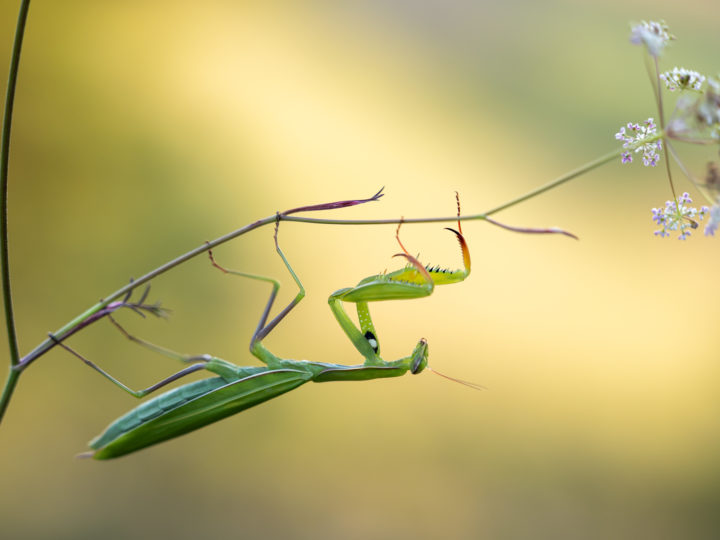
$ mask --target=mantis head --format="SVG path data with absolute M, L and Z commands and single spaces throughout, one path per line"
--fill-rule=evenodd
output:
M 486 390 L 486 387 L 478 384 L 448 376 L 433 369 L 428 366 L 428 346 L 426 338 L 421 338 L 414 350 L 411 356 L 410 370 L 411 374 L 417 374 L 426 369 L 435 374 L 447 379 L 477 390 Z
M 428 345 L 425 338 L 421 338 L 414 350 L 411 357 L 410 373 L 417 374 L 423 371 L 427 367 L 428 361 Z

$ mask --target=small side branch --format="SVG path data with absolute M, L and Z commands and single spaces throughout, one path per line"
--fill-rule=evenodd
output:
M 578 240 L 577 236 L 565 230 L 553 227 L 547 228 L 540 228 L 518 227 L 507 225 L 497 221 L 489 217 L 485 217 L 485 221 L 499 227 L 509 231 L 527 234 L 559 234 L 567 236 L 576 240 Z
M 49 350 L 56 345 L 61 345 L 62 342 L 86 327 L 122 308 L 128 308 L 142 317 L 145 317 L 147 313 L 157 317 L 165 317 L 168 312 L 157 303 L 153 304 L 147 304 L 143 302 L 147 296 L 150 287 L 148 287 L 138 302 L 129 302 L 129 294 L 122 300 L 109 303 L 90 315 L 80 321 L 65 332 L 49 334 L 49 338 L 50 346 L 46 349 Z M 34 359 L 29 355 L 24 358 L 14 367 L 14 371 L 20 372 Z
M 336 201 L 337 202 L 319 204 L 299 207 L 279 213 L 280 217 L 277 219 L 281 219 L 281 217 L 300 212 L 325 210 L 329 210 L 347 207 L 376 201 L 383 197 L 384 185 L 378 192 L 368 199 Z

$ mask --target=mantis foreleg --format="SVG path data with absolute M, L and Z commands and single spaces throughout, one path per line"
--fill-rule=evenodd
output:
M 357 349 L 366 358 L 366 364 L 375 364 L 382 363 L 379 353 L 379 342 L 367 303 L 376 301 L 418 298 L 431 295 L 435 286 L 463 281 L 469 274 L 471 265 L 469 251 L 463 235 L 460 221 L 458 219 L 458 230 L 448 229 L 455 234 L 460 244 L 463 259 L 464 269 L 452 271 L 438 267 L 423 266 L 417 258 L 410 255 L 400 239 L 399 233 L 402 222 L 397 226 L 396 237 L 402 252 L 395 255 L 406 259 L 408 263 L 405 268 L 394 272 L 375 275 L 362 280 L 354 287 L 338 290 L 329 297 L 328 301 L 332 311 L 341 327 Z M 343 308 L 343 302 L 356 303 L 360 328 L 354 324 Z M 460 216 L 460 207 L 459 198 L 456 193 L 458 216 Z

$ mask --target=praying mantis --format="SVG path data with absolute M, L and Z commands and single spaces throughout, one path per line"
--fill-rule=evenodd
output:
M 400 239 L 401 220 L 396 232 L 396 239 L 402 251 L 393 256 L 405 259 L 406 265 L 401 269 L 364 278 L 354 287 L 340 289 L 329 296 L 328 302 L 332 312 L 344 332 L 365 360 L 360 366 L 285 359 L 276 356 L 264 346 L 263 340 L 297 305 L 305 295 L 304 288 L 278 243 L 279 219 L 275 225 L 274 241 L 276 250 L 299 290 L 291 302 L 268 322 L 269 314 L 280 287 L 279 282 L 272 278 L 224 268 L 215 261 L 212 251 L 208 251 L 212 265 L 225 273 L 270 283 L 272 288 L 256 329 L 250 341 L 250 352 L 265 366 L 239 366 L 209 355 L 184 356 L 131 335 L 108 314 L 109 319 L 127 338 L 153 350 L 192 364 L 190 366 L 144 390 L 133 391 L 61 342 L 56 343 L 92 367 L 133 396 L 140 398 L 190 373 L 203 370 L 213 373 L 214 377 L 192 382 L 168 391 L 143 403 L 114 421 L 98 436 L 88 443 L 92 451 L 80 455 L 97 459 L 116 458 L 182 435 L 279 396 L 308 382 L 355 381 L 402 376 L 407 373 L 418 374 L 428 367 L 428 343 L 422 337 L 408 356 L 392 361 L 384 361 L 379 354 L 379 342 L 367 304 L 378 301 L 421 298 L 431 295 L 435 286 L 463 282 L 471 271 L 470 253 L 458 218 L 457 229 L 447 228 L 459 241 L 463 262 L 463 269 L 452 270 L 426 266 L 408 252 Z M 358 315 L 359 329 L 342 306 L 344 302 L 355 303 Z M 478 385 L 452 379 L 474 387 Z M 460 203 L 456 193 L 459 218 Z M 143 307 L 143 300 L 133 306 Z

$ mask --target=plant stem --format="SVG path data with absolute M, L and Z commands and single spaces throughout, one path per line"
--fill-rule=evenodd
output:
M 11 369 L 8 374 L 3 391 L 2 396 L 0 396 L 0 421 L 1 421 L 9 403 L 11 397 L 16 386 L 20 373 L 20 372 Z
M 8 205 L 7 198 L 10 139 L 16 85 L 25 26 L 30 3 L 30 0 L 22 0 L 17 23 L 8 80 L 2 130 L 2 140 L 0 150 L 0 263 L 2 267 L 2 285 L 4 301 L 4 306 L 11 360 L 13 366 L 19 362 L 19 353 L 12 301 L 9 264 L 8 233 Z
M 612 160 L 620 156 L 626 149 L 621 149 L 606 154 L 576 169 L 569 172 L 564 175 L 517 198 L 492 209 L 487 211 L 484 215 L 491 215 L 518 204 L 563 184 Z
M 626 150 L 621 148 L 598 158 L 564 175 L 506 203 L 481 213 L 459 216 L 424 218 L 407 218 L 401 219 L 397 218 L 366 220 L 347 220 L 325 219 L 290 216 L 282 216 L 280 220 L 317 224 L 348 225 L 369 225 L 398 224 L 401 220 L 403 224 L 422 223 L 429 223 L 480 220 L 484 220 L 489 216 L 516 205 L 561 185 L 620 156 Z
M 668 150 L 668 139 L 666 136 L 666 128 L 664 110 L 664 106 L 662 96 L 662 90 L 660 81 L 659 66 L 657 57 L 654 57 L 655 78 L 654 85 L 656 89 L 657 102 L 659 119 L 659 123 L 663 137 L 662 139 L 665 150 L 664 155 L 664 159 L 670 187 L 676 205 L 678 205 L 677 197 L 674 185 L 670 163 L 670 153 Z
M 206 243 L 164 264 L 117 290 L 90 308 L 76 317 L 61 328 L 53 333 L 56 339 L 60 341 L 78 325 L 112 302 L 122 297 L 136 288 L 177 266 L 219 245 L 262 226 L 275 222 L 278 217 L 274 215 L 259 220 L 228 234 Z M 20 371 L 24 369 L 32 362 L 55 345 L 56 341 L 48 338 L 39 345 L 23 358 L 13 369 Z
M 511 201 L 483 213 L 460 216 L 433 217 L 427 218 L 398 218 L 363 220 L 344 220 L 300 217 L 280 214 L 266 217 L 212 241 L 205 243 L 151 271 L 114 292 L 81 314 L 53 333 L 57 341 L 61 340 L 77 326 L 112 302 L 120 298 L 129 292 L 173 268 L 217 246 L 260 227 L 276 222 L 275 220 L 328 225 L 373 225 L 396 224 L 428 223 L 483 220 L 488 216 L 515 205 L 556 187 L 619 156 L 624 150 L 620 149 L 599 158 Z M 56 344 L 56 340 L 46 339 L 23 358 L 14 369 L 21 371 Z
M 0 263 L 5 315 L 11 366 L 0 400 L 0 420 L 2 418 L 18 380 L 19 373 L 11 368 L 19 364 L 19 349 L 12 302 L 9 263 L 8 230 L 8 200 L 7 202 L 10 140 L 15 93 L 21 52 L 26 23 L 30 5 L 30 0 L 22 0 L 20 5 L 9 71 L 0 145 Z

